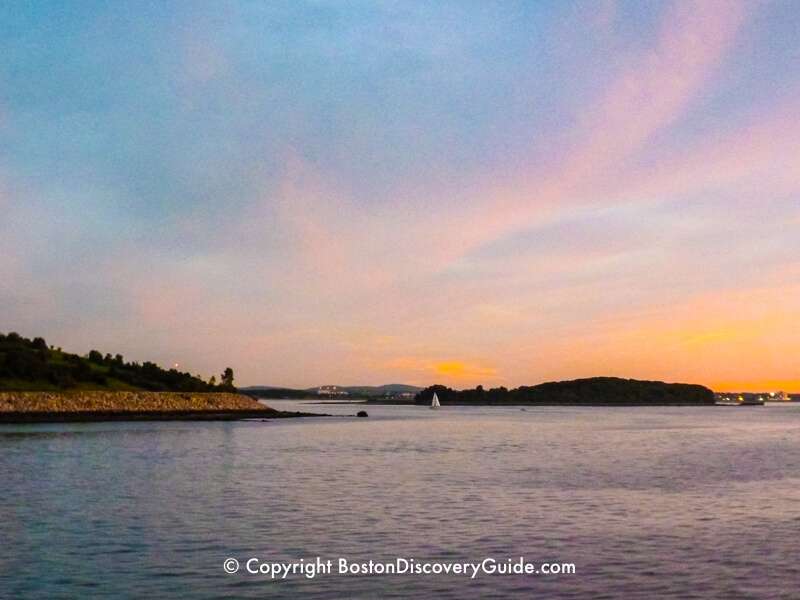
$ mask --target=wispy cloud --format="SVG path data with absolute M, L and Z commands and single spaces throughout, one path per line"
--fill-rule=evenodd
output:
M 579 120 L 579 130 L 585 141 L 568 168 L 594 177 L 615 161 L 625 158 L 683 115 L 697 99 L 699 93 L 710 84 L 718 65 L 732 44 L 743 17 L 744 6 L 738 1 L 720 0 L 718 1 L 676 3 L 661 27 L 656 49 L 641 56 L 609 86 L 597 106 L 586 111 Z
M 622 0 L 584 4 L 320 4 L 163 6 L 157 12 L 89 7 L 78 17 L 67 9 L 57 31 L 47 26 L 45 10 L 6 11 L 0 73 L 10 80 L 0 101 L 0 331 L 17 329 L 77 351 L 120 351 L 132 359 L 179 363 L 204 375 L 232 365 L 240 382 L 305 387 L 321 383 L 386 382 L 516 385 L 551 379 L 603 374 L 716 382 L 794 381 L 785 357 L 797 352 L 792 299 L 800 282 L 800 115 L 793 100 L 800 86 L 797 52 L 781 25 L 797 19 L 800 10 L 790 3 L 722 1 L 643 4 Z

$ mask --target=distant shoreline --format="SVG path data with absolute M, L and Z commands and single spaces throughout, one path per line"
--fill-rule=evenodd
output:
M 537 402 L 533 403 L 522 403 L 474 402 L 452 402 L 442 403 L 441 407 L 457 406 L 460 407 L 518 407 L 523 408 L 548 407 L 654 407 L 679 406 L 714 406 L 714 404 L 702 404 L 694 402 L 671 402 L 657 403 L 644 401 L 627 403 L 615 402 Z M 412 402 L 408 403 L 386 402 L 377 400 L 362 403 L 367 405 L 404 406 L 413 406 L 428 407 L 428 404 Z

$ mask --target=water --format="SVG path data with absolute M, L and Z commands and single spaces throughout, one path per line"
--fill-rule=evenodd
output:
M 368 406 L 369 419 L 333 418 L 233 423 L 110 423 L 0 427 L 0 598 L 90 598 L 496 598 L 795 598 L 800 572 L 800 405 L 759 407 L 637 408 L 446 408 Z M 575 564 L 575 574 L 433 574 L 355 575 L 338 573 L 339 561 L 421 564 L 479 563 L 488 557 L 503 565 L 521 558 L 539 569 L 543 563 Z M 247 572 L 246 564 L 314 562 L 331 560 L 332 573 L 293 574 L 282 580 Z M 313 406 L 275 402 L 279 407 L 354 415 L 359 406 Z M 226 574 L 222 564 L 231 557 L 241 564 L 237 573 Z

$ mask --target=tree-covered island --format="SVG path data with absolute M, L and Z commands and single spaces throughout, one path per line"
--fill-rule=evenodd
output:
M 701 385 L 652 381 L 644 381 L 611 377 L 595 377 L 568 381 L 543 383 L 535 386 L 523 386 L 510 390 L 504 387 L 485 390 L 481 385 L 473 389 L 457 391 L 442 385 L 431 386 L 418 393 L 413 400 L 418 404 L 430 404 L 433 394 L 436 393 L 442 405 L 592 405 L 619 406 L 702 405 L 714 405 L 713 391 Z
M 229 367 L 224 370 L 218 383 L 213 375 L 207 383 L 200 377 L 173 368 L 167 370 L 152 362 L 126 362 L 120 354 L 112 355 L 93 350 L 85 356 L 69 353 L 48 345 L 42 337 L 36 337 L 31 340 L 14 332 L 6 334 L 0 333 L 0 391 L 79 391 L 83 390 L 112 391 L 193 392 L 235 393 L 233 370 Z
M 236 393 L 233 370 L 229 367 L 222 372 L 219 385 L 213 376 L 208 382 L 199 377 L 173 369 L 166 370 L 151 362 L 125 362 L 121 355 L 114 356 L 93 350 L 83 357 L 48 345 L 43 338 L 28 339 L 16 333 L 0 334 L 0 423 L 33 423 L 141 420 L 162 420 L 221 421 L 247 419 L 266 419 L 320 415 L 275 410 L 251 398 Z

